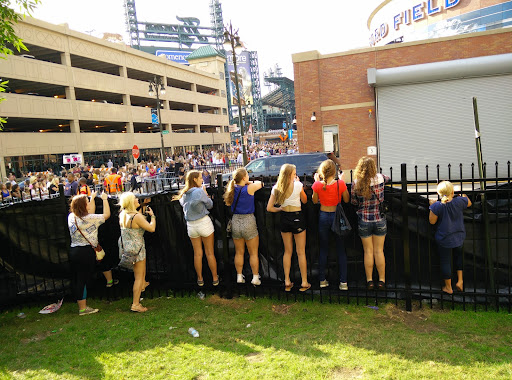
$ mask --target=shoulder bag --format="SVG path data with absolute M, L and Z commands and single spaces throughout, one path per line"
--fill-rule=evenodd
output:
M 133 252 L 129 252 L 124 249 L 124 246 L 122 236 L 122 232 L 120 238 L 121 244 L 120 261 L 118 265 L 119 267 L 124 268 L 129 270 L 133 270 L 133 267 L 136 261 L 137 257 L 141 251 L 144 245 L 144 242 L 141 246 L 138 252 L 137 253 Z M 130 228 L 132 227 L 133 217 L 134 219 L 135 213 L 130 219 Z
M 337 235 L 343 237 L 350 235 L 352 231 L 352 228 L 347 217 L 343 208 L 342 201 L 342 197 L 339 193 L 339 181 L 337 178 L 337 184 L 338 194 L 340 197 L 339 203 L 337 205 L 335 213 L 335 217 L 331 226 L 331 230 Z
M 232 217 L 230 217 L 227 222 L 226 227 L 227 236 L 230 237 L 231 237 L 232 229 Z M 233 214 L 235 213 L 238 201 L 240 197 L 243 187 L 241 187 L 235 203 L 233 210 Z M 235 188 L 236 190 L 236 187 Z
M 77 229 L 84 238 L 91 246 L 94 250 L 96 255 L 96 259 L 97 261 L 101 261 L 104 258 L 105 254 L 104 250 L 103 249 L 99 244 L 95 247 L 91 244 L 89 240 L 87 239 L 78 226 L 77 220 L 75 215 L 75 224 L 77 228 Z
M 381 218 L 385 218 L 385 215 L 388 211 L 389 213 L 389 205 L 387 201 L 385 200 L 381 202 L 379 199 L 379 198 L 372 188 L 371 190 L 372 192 L 375 196 L 379 204 L 379 211 Z

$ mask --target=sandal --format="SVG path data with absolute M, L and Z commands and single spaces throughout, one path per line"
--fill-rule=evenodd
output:
M 285 290 L 286 292 L 290 292 L 293 287 L 294 283 L 292 281 L 291 283 L 287 285 L 285 283 Z
M 374 282 L 371 280 L 367 282 L 367 290 L 373 290 L 374 288 Z
M 219 278 L 215 281 L 213 281 L 212 285 L 214 286 L 218 286 L 220 282 L 220 278 Z
M 302 287 L 298 290 L 301 292 L 304 292 L 310 289 L 311 288 L 311 284 L 309 283 L 305 286 L 300 286 Z
M 132 305 L 130 310 L 133 312 L 143 313 L 147 311 L 148 309 L 140 304 L 136 305 Z
M 197 280 L 197 284 L 199 287 L 203 287 L 204 285 L 204 280 Z
M 385 282 L 381 281 L 379 281 L 378 284 L 378 289 L 381 290 L 385 290 L 386 288 Z

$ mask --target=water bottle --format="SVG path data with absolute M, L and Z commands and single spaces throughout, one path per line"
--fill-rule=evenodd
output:
M 197 330 L 196 330 L 192 327 L 191 326 L 188 330 L 189 334 L 193 336 L 194 338 L 198 338 L 199 336 L 199 334 Z

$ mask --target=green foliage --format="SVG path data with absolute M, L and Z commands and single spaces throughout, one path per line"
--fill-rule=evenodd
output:
M 112 302 L 89 299 L 88 305 L 101 309 L 98 314 L 78 316 L 76 303 L 66 302 L 58 312 L 48 315 L 36 314 L 42 306 L 0 313 L 0 379 L 309 379 L 504 379 L 512 379 L 512 316 L 506 313 L 419 309 L 408 314 L 401 305 L 379 303 L 379 310 L 372 310 L 363 305 L 329 304 L 280 300 L 242 298 L 229 300 L 211 294 L 202 301 L 196 297 L 147 299 L 142 302 L 150 310 L 143 314 L 130 313 L 131 298 Z M 187 331 L 190 326 L 196 328 L 201 337 L 193 339 Z M 23 320 L 15 316 L 21 311 L 27 315 Z
M 11 46 L 19 52 L 22 50 L 28 51 L 21 38 L 17 36 L 14 28 L 14 24 L 21 20 L 26 14 L 30 14 L 41 0 L 15 0 L 15 3 L 18 7 L 21 13 L 17 13 L 12 7 L 12 1 L 8 0 L 0 0 L 0 58 L 6 59 L 8 55 L 12 55 L 13 53 Z M 6 85 L 7 81 L 0 84 L 0 92 L 5 92 Z M 3 124 L 7 121 L 5 119 L 0 117 L 0 132 L 3 128 Z M 4 99 L 5 98 L 0 98 L 0 104 Z

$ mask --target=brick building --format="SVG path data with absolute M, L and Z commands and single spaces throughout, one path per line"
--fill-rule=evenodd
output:
M 354 168 L 360 156 L 376 153 L 382 167 L 384 140 L 396 150 L 403 135 L 404 145 L 410 149 L 402 156 L 405 161 L 411 151 L 424 159 L 408 160 L 422 165 L 430 163 L 427 153 L 422 153 L 422 149 L 427 149 L 430 139 L 442 132 L 451 131 L 461 119 L 461 128 L 468 127 L 473 137 L 461 142 L 461 149 L 474 148 L 474 138 L 471 108 L 466 108 L 473 96 L 484 88 L 488 89 L 486 94 L 479 95 L 484 101 L 487 93 L 500 92 L 498 98 L 490 101 L 495 107 L 484 105 L 482 112 L 495 119 L 484 120 L 499 132 L 493 131 L 492 147 L 488 144 L 489 161 L 494 162 L 493 150 L 502 151 L 495 160 L 512 157 L 512 128 L 508 128 L 512 115 L 512 27 L 495 30 L 382 46 L 323 55 L 316 51 L 293 54 L 299 148 L 301 152 L 323 151 L 332 146 L 339 151 L 344 168 Z M 435 106 L 431 109 L 409 109 L 409 97 L 421 97 L 426 105 L 434 93 L 429 91 L 438 91 L 439 104 L 443 104 L 442 95 L 452 88 L 442 87 L 459 85 L 467 84 L 476 91 L 468 90 L 463 93 L 465 108 L 448 127 L 442 124 L 451 111 L 450 107 Z M 393 126 L 386 117 L 392 115 L 399 135 L 395 135 L 392 140 L 384 138 L 393 132 Z M 457 161 L 461 153 L 454 150 L 441 158 Z M 403 98 L 395 98 L 394 102 L 387 102 L 390 90 L 401 93 Z M 458 145 L 457 135 L 448 136 L 446 144 Z M 375 78 L 385 78 L 388 74 L 397 78 L 380 83 Z M 402 114 L 406 120 L 400 120 L 400 103 L 404 103 Z M 385 165 L 394 156 L 387 152 Z M 328 133 L 333 133 L 333 145 L 329 140 L 332 136 Z M 314 112 L 317 121 L 311 120 Z M 439 113 L 439 121 L 433 117 Z M 419 128 L 422 133 L 414 134 Z M 400 165 L 400 161 L 391 164 Z

